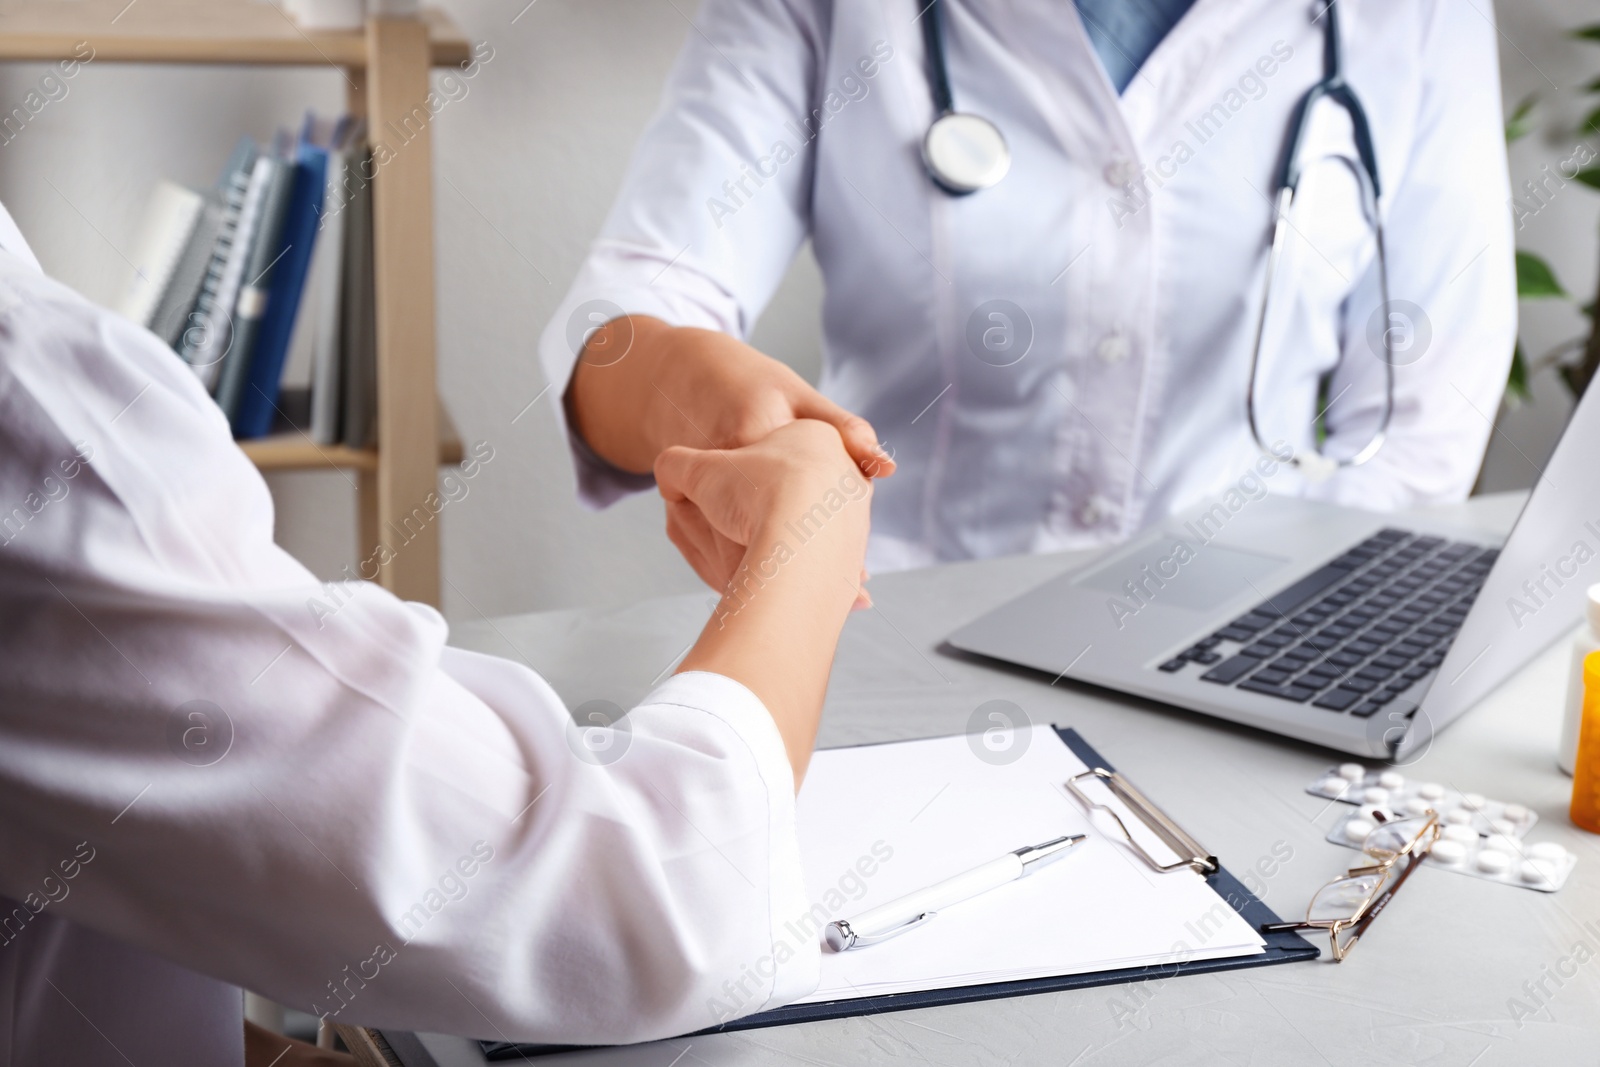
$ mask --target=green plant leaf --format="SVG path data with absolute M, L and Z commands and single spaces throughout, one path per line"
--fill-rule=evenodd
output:
M 1573 38 L 1598 42 L 1600 42 L 1600 23 L 1578 28 L 1571 31 L 1570 34 Z
M 1559 368 L 1562 377 L 1572 394 L 1576 397 L 1582 397 L 1593 377 L 1593 370 L 1585 363 L 1580 363 Z
M 1592 111 L 1581 121 L 1578 132 L 1580 136 L 1585 136 L 1593 132 L 1600 132 L 1600 107 Z
M 1507 143 L 1512 143 L 1529 133 L 1532 127 L 1527 120 L 1530 113 L 1538 102 L 1538 94 L 1531 94 L 1522 101 L 1516 107 L 1506 119 L 1504 135 Z
M 1531 395 L 1528 385 L 1528 367 L 1520 339 L 1515 344 L 1505 394 L 1505 398 L 1509 405 L 1515 407 L 1530 399 Z
M 1583 91 L 1593 93 L 1600 93 L 1600 77 L 1597 77 L 1588 83 L 1583 87 Z
M 1573 179 L 1600 190 L 1600 166 L 1593 166 L 1584 169 L 1572 175 Z
M 1533 299 L 1563 297 L 1568 295 L 1556 278 L 1552 269 L 1544 259 L 1534 254 L 1518 250 L 1515 254 L 1518 296 L 1522 299 Z

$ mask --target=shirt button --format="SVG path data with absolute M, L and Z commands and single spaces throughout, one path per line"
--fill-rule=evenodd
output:
M 1139 170 L 1134 162 L 1124 157 L 1116 157 L 1106 164 L 1103 170 L 1103 175 L 1106 182 L 1113 187 L 1122 188 L 1134 182 L 1139 176 Z
M 1095 527 L 1113 516 L 1115 509 L 1115 504 L 1098 494 L 1092 494 L 1079 509 L 1078 518 L 1080 525 L 1084 527 Z
M 1130 343 L 1126 336 L 1119 332 L 1112 332 L 1104 337 L 1097 345 L 1097 354 L 1101 360 L 1108 364 L 1117 364 L 1126 360 L 1130 353 L 1131 347 Z

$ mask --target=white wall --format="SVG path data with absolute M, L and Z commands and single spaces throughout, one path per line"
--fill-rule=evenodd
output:
M 574 504 L 565 448 L 542 404 L 511 422 L 544 385 L 534 365 L 533 342 L 578 264 L 614 193 L 633 141 L 656 105 L 658 89 L 687 32 L 693 0 L 535 0 L 444 0 L 460 25 L 496 50 L 464 99 L 449 104 L 435 125 L 440 367 L 441 390 L 465 439 L 491 441 L 497 457 L 443 515 L 445 611 L 454 618 L 634 599 L 698 587 L 663 536 L 660 503 L 644 496 L 596 516 Z M 131 245 L 147 190 L 161 176 L 199 187 L 209 184 L 239 132 L 265 137 L 278 125 L 295 125 L 304 107 L 338 111 L 344 84 L 334 71 L 193 70 L 90 65 L 13 143 L 0 147 L 0 193 L 51 272 L 96 300 L 113 301 L 131 272 L 121 253 Z M 1545 115 L 1581 116 L 1572 87 L 1600 72 L 1600 49 L 1564 39 L 1586 0 L 1541 0 L 1501 7 L 1507 99 L 1540 90 L 1549 100 Z M 325 577 L 354 561 L 354 498 L 348 483 L 336 473 L 305 473 L 272 477 L 281 542 Z M 1527 225 L 1520 242 L 1547 255 L 1571 288 L 1594 292 L 1600 194 L 1573 185 Z M 1536 384 L 1537 403 L 1509 415 L 1486 468 L 1485 486 L 1527 485 L 1550 448 L 1568 406 L 1550 375 Z M 757 344 L 815 377 L 820 281 L 808 255 L 799 262 L 757 330 Z M 1539 353 L 1580 327 L 1576 311 L 1548 306 L 1526 309 L 1528 349 Z M 1574 137 L 1538 135 L 1517 146 L 1513 166 L 1516 181 L 1570 154 Z M 0 101 L 18 101 L 42 69 L 16 65 L 0 73 Z

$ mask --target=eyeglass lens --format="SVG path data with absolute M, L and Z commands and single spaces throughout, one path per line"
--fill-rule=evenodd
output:
M 1328 922 L 1352 919 L 1378 892 L 1387 879 L 1387 872 L 1375 872 L 1368 874 L 1348 876 L 1326 884 L 1312 899 L 1307 910 L 1307 922 Z

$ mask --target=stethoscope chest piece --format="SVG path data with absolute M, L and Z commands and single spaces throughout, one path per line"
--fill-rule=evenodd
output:
M 964 195 L 995 186 L 1007 175 L 1011 164 L 1010 151 L 1000 130 L 989 120 L 974 114 L 950 111 L 939 116 L 929 128 L 922 145 L 923 160 L 930 175 L 942 188 L 955 195 Z

